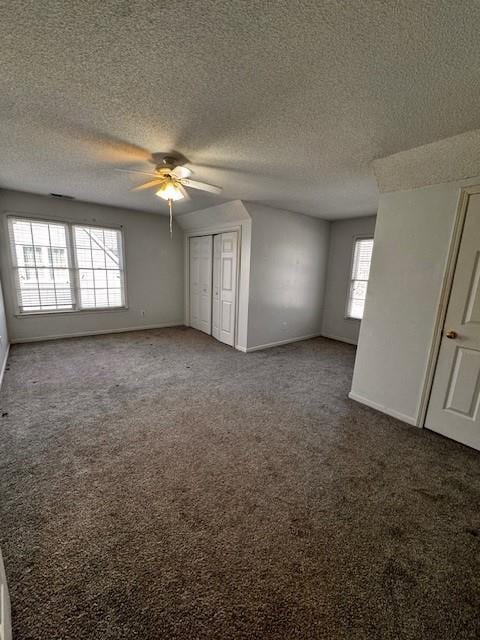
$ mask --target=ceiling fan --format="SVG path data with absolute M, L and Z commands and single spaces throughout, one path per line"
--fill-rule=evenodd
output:
M 168 203 L 170 215 L 170 232 L 172 235 L 172 216 L 173 202 L 183 199 L 190 199 L 185 187 L 201 190 L 218 195 L 221 191 L 221 188 L 205 183 L 189 179 L 193 172 L 185 166 L 186 159 L 180 157 L 158 153 L 151 154 L 150 160 L 154 165 L 153 172 L 123 169 L 117 169 L 117 171 L 140 174 L 150 176 L 151 179 L 130 189 L 132 191 L 138 191 L 148 189 L 156 189 L 155 195 L 167 201 Z

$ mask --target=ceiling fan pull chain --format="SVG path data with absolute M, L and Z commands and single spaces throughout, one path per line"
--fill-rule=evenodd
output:
M 170 233 L 171 239 L 173 235 L 172 220 L 172 203 L 173 203 L 172 199 L 169 199 L 168 201 L 170 216 Z

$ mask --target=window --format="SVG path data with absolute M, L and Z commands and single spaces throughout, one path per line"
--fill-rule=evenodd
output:
M 78 271 L 80 308 L 118 307 L 123 305 L 123 293 L 121 255 L 121 234 L 118 230 L 74 226 L 74 246 Z
M 120 230 L 9 217 L 9 230 L 18 308 L 21 314 L 45 312 L 116 308 L 125 306 L 122 236 Z
M 373 246 L 373 238 L 357 238 L 354 243 L 353 259 L 352 264 L 351 279 L 347 304 L 347 317 L 358 319 L 362 319 L 364 310 L 371 261 Z

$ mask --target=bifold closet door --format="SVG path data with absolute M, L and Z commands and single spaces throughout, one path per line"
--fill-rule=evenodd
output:
M 238 248 L 237 231 L 214 235 L 213 287 L 213 308 L 212 334 L 216 339 L 234 347 L 235 341 L 236 307 L 237 263 L 237 254 Z
M 212 336 L 218 340 L 220 339 L 220 291 L 221 269 L 221 235 L 215 235 L 213 238 L 213 280 L 212 303 Z
M 190 267 L 190 326 L 211 335 L 212 319 L 212 236 L 190 237 L 189 257 Z

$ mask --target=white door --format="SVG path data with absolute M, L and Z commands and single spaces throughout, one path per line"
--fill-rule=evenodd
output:
M 190 267 L 190 326 L 211 335 L 212 290 L 212 236 L 190 237 L 190 253 L 189 257 Z
M 234 346 L 235 342 L 236 304 L 237 262 L 237 232 L 229 232 L 214 236 L 214 258 L 213 281 L 213 337 L 229 345 Z
M 451 291 L 441 345 L 425 425 L 428 428 L 472 447 L 480 450 L 480 194 L 470 195 L 462 238 Z
M 212 335 L 218 340 L 220 340 L 220 294 L 221 272 L 221 235 L 215 235 L 213 238 L 213 281 L 212 304 Z

